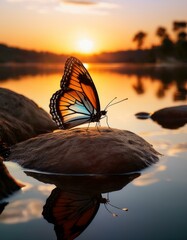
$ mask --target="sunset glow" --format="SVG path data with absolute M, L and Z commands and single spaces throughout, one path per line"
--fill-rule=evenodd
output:
M 146 48 L 158 43 L 160 39 L 155 35 L 156 29 L 160 26 L 166 27 L 170 36 L 176 37 L 172 30 L 172 22 L 175 20 L 186 20 L 187 0 L 167 0 L 149 1 L 145 0 L 135 1 L 106 0 L 102 1 L 92 0 L 81 0 L 83 1 L 72 0 L 2 0 L 0 4 L 0 24 L 1 34 L 0 43 L 4 43 L 13 46 L 27 49 L 31 49 L 41 51 L 50 51 L 58 53 L 72 53 L 76 52 L 85 53 L 95 53 L 106 51 L 117 51 L 122 50 L 135 49 L 136 45 L 132 40 L 135 34 L 139 31 L 145 31 L 147 34 L 146 40 L 143 47 Z
M 78 51 L 80 51 L 82 53 L 92 53 L 94 49 L 93 50 L 94 45 L 92 41 L 88 39 L 82 39 L 78 41 Z

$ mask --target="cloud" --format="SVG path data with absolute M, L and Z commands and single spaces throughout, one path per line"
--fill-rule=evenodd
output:
M 103 2 L 84 1 L 77 1 L 77 2 L 71 0 L 69 1 L 64 1 L 55 9 L 58 11 L 64 12 L 65 13 L 76 14 L 95 15 L 105 15 L 109 14 L 110 10 L 114 10 L 114 9 L 118 8 L 118 5 L 113 3 Z M 79 2 L 79 4 L 77 3 Z M 83 3 L 84 2 L 84 5 Z M 83 4 L 80 4 L 81 3 Z
M 96 1 L 82 0 L 64 0 L 63 2 L 67 4 L 83 5 L 93 5 L 97 4 Z
M 107 0 L 102 2 L 95 0 L 6 0 L 7 2 L 16 3 L 23 3 L 27 9 L 34 10 L 35 10 L 41 13 L 55 11 L 71 14 L 75 14 L 96 15 L 104 15 L 108 14 L 111 10 L 118 8 L 118 4 L 114 3 L 107 2 Z

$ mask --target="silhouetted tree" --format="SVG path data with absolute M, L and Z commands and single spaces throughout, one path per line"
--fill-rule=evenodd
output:
M 162 27 L 158 27 L 157 31 L 156 29 L 156 34 L 161 40 L 162 42 L 163 40 L 166 36 L 168 36 L 166 28 Z
M 173 29 L 176 33 L 177 37 L 177 40 L 175 46 L 175 57 L 183 61 L 187 61 L 187 32 L 186 34 L 187 26 L 187 22 L 183 21 L 174 21 L 173 24 Z
M 187 22 L 183 21 L 174 21 L 173 24 L 173 30 L 176 32 L 183 30 L 186 28 L 187 28 Z
M 160 38 L 161 42 L 161 46 L 159 48 L 159 57 L 164 58 L 165 58 L 172 55 L 173 53 L 173 49 L 174 45 L 167 32 L 166 28 L 162 27 L 158 27 L 158 29 L 156 31 L 156 35 Z
M 170 56 L 174 53 L 173 52 L 174 45 L 172 41 L 169 37 L 170 36 L 167 36 L 163 39 L 161 47 L 162 53 L 166 56 Z
M 178 33 L 178 41 L 186 41 L 187 37 L 187 33 L 186 33 L 182 31 Z
M 133 39 L 134 42 L 137 42 L 137 45 L 138 49 L 141 49 L 144 43 L 145 38 L 147 35 L 148 34 L 142 31 L 140 31 L 136 34 L 135 35 Z

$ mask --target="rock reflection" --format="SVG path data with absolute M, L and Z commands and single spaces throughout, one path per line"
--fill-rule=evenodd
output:
M 0 201 L 5 198 L 9 196 L 15 192 L 21 189 L 24 185 L 15 180 L 10 174 L 8 170 L 4 164 L 3 165 L 3 160 L 0 156 Z M 1 209 L 0 212 L 2 212 Z
M 67 239 L 73 239 L 80 235 L 87 227 L 91 223 L 98 211 L 100 204 L 107 204 L 109 200 L 102 197 L 102 193 L 110 192 L 119 190 L 136 178 L 140 176 L 140 173 L 135 173 L 123 175 L 109 176 L 104 175 L 84 176 L 74 176 L 45 174 L 41 173 L 31 172 L 25 172 L 29 175 L 45 183 L 55 184 L 58 188 L 53 189 L 44 206 L 43 211 L 43 215 L 46 220 L 50 223 L 54 224 L 54 229 L 58 240 Z

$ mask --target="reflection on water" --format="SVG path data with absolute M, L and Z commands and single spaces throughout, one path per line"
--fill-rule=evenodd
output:
M 50 223 L 54 224 L 54 229 L 58 240 L 69 239 L 73 239 L 80 235 L 88 226 L 92 221 L 99 210 L 100 204 L 104 204 L 107 211 L 114 216 L 118 215 L 112 212 L 107 206 L 108 203 L 112 208 L 116 206 L 110 204 L 110 200 L 102 197 L 102 193 L 108 192 L 108 190 L 113 191 L 121 189 L 140 175 L 139 173 L 135 173 L 123 175 L 109 176 L 102 175 L 88 176 L 72 176 L 56 174 L 48 174 L 33 172 L 25 172 L 29 175 L 43 182 L 52 184 L 55 183 L 57 187 L 51 191 L 50 196 L 48 197 L 44 206 L 42 200 L 30 198 L 31 199 L 23 199 L 14 201 L 8 205 L 8 202 L 3 202 L 0 207 L 1 210 L 0 215 L 0 222 L 4 224 L 18 224 L 29 221 L 33 219 L 41 218 L 41 211 L 44 218 Z M 41 192 L 48 190 L 48 187 L 41 187 L 37 190 Z M 116 207 L 117 209 L 126 211 L 128 209 Z M 4 166 L 5 173 L 4 174 L 6 178 L 6 167 Z M 43 211 L 41 210 L 43 205 Z
M 63 188 L 55 188 L 51 193 L 47 200 L 42 213 L 45 219 L 49 222 L 54 224 L 54 228 L 58 239 L 73 239 L 80 235 L 87 227 L 91 223 L 98 211 L 101 204 L 110 204 L 108 199 L 102 197 L 102 192 L 96 188 L 96 183 L 102 185 L 104 193 L 108 187 L 107 185 L 110 185 L 110 187 L 113 191 L 119 188 L 119 186 L 123 186 L 127 184 L 135 178 L 139 176 L 139 174 L 131 174 L 133 175 L 121 176 L 117 176 L 111 177 L 103 176 L 77 177 L 75 176 L 70 178 L 67 176 L 66 182 L 71 178 L 71 184 L 65 184 L 67 190 L 67 185 L 71 187 L 71 191 L 64 190 Z M 57 176 L 52 176 L 52 178 L 55 182 L 59 181 L 62 185 L 66 177 L 59 175 L 57 179 L 54 178 Z M 50 175 L 48 175 L 49 182 L 51 182 Z M 107 207 L 105 208 L 110 212 L 108 213 L 112 213 Z M 113 182 L 113 181 L 115 181 L 115 188 Z M 92 187 L 89 183 L 92 182 Z M 107 186 L 105 190 L 104 185 Z M 42 177 L 40 173 L 40 178 Z M 114 217 L 116 215 L 113 213 Z M 45 180 L 46 182 L 46 175 Z M 87 184 L 84 183 L 87 182 Z
M 14 65 L 14 64 L 12 65 L 0 65 L 0 81 L 7 81 L 11 79 L 19 80 L 20 79 L 27 76 L 31 76 L 33 77 L 37 75 L 45 75 L 55 73 L 62 73 L 63 65 L 61 64 L 56 64 L 58 65 L 52 64 L 54 65 L 42 64 L 20 64 Z
M 15 235 L 21 240 L 45 239 L 56 240 L 56 232 L 59 236 L 63 230 L 68 234 L 80 234 L 76 239 L 85 240 L 99 239 L 116 240 L 126 239 L 131 240 L 139 239 L 148 240 L 168 240 L 172 239 L 187 240 L 186 225 L 187 179 L 186 175 L 187 163 L 187 151 L 186 140 L 187 126 L 184 125 L 177 129 L 166 129 L 150 119 L 139 121 L 134 114 L 143 111 L 152 113 L 162 108 L 181 105 L 186 105 L 187 77 L 187 67 L 178 67 L 141 65 L 135 66 L 116 64 L 114 65 L 90 65 L 89 70 L 99 94 L 101 105 L 106 106 L 108 102 L 116 96 L 120 100 L 128 97 L 128 101 L 115 105 L 109 109 L 108 114 L 110 126 L 122 129 L 126 129 L 136 133 L 144 138 L 153 145 L 155 149 L 163 155 L 159 163 L 137 175 L 136 180 L 132 177 L 126 187 L 127 182 L 124 177 L 119 178 L 92 180 L 88 178 L 58 177 L 48 176 L 31 173 L 27 173 L 27 176 L 10 165 L 9 170 L 13 176 L 23 182 L 26 186 L 10 197 L 4 195 L 0 203 L 0 239 L 7 240 L 15 239 Z M 25 95 L 33 100 L 47 111 L 49 111 L 49 100 L 53 93 L 58 89 L 63 70 L 63 66 L 49 67 L 44 66 L 42 70 L 38 67 L 24 68 L 0 68 L 0 87 L 5 87 Z M 130 210 L 115 218 L 104 207 L 107 202 L 104 192 L 110 192 L 110 202 L 119 207 L 126 207 Z M 73 209 L 77 208 L 74 213 L 65 207 L 68 202 L 69 207 L 73 202 Z M 74 218 L 78 213 L 84 215 L 75 223 Z M 118 210 L 109 208 L 113 213 Z M 106 121 L 101 121 L 102 127 Z M 55 213 L 60 212 L 60 217 Z
M 21 223 L 29 221 L 33 219 L 40 218 L 41 216 L 41 211 L 43 203 L 41 200 L 37 199 L 34 199 L 30 198 L 32 199 L 20 200 L 14 201 L 14 202 L 6 206 L 6 208 L 0 218 L 0 222 L 6 224 L 12 224 Z
M 145 174 L 140 178 L 135 180 L 133 183 L 135 186 L 144 186 L 151 185 L 160 181 L 161 180 L 157 177 L 157 173 L 160 172 L 164 171 L 168 168 L 167 167 L 166 165 L 158 165 L 160 166 L 156 166 L 154 170 L 151 172 Z
M 101 65 L 93 64 L 89 65 L 89 71 L 115 73 L 126 76 L 127 78 L 131 78 L 132 76 L 136 76 L 134 83 L 133 82 L 132 87 L 136 93 L 140 95 L 145 93 L 146 89 L 145 79 L 150 79 L 151 82 L 158 82 L 158 86 L 155 90 L 155 93 L 158 98 L 163 98 L 166 96 L 167 90 L 173 86 L 175 86 L 175 91 L 173 94 L 173 99 L 174 101 L 187 99 L 187 66 L 166 66 L 144 65 L 138 65 L 116 64 L 99 64 Z M 0 82 L 8 81 L 13 79 L 18 80 L 29 76 L 34 77 L 38 75 L 58 74 L 62 75 L 63 71 L 63 64 L 51 65 L 33 64 L 35 65 L 26 65 L 0 66 Z

